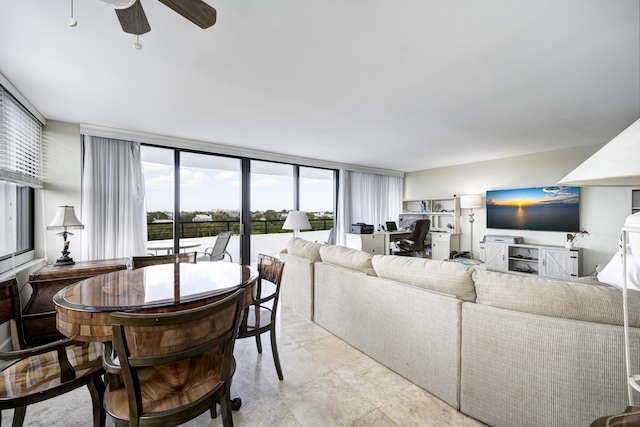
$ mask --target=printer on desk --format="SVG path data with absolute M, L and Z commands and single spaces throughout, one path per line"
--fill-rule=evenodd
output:
M 351 224 L 351 234 L 373 234 L 374 232 L 374 226 L 372 225 L 361 223 L 357 223 L 355 224 Z

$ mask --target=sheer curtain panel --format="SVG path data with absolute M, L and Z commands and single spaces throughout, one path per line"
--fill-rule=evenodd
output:
M 362 222 L 368 224 L 372 224 L 376 230 L 379 225 L 391 220 L 397 221 L 401 212 L 403 178 L 398 176 L 392 176 L 350 171 L 342 171 L 339 190 L 338 227 L 337 242 L 344 245 L 344 233 L 349 233 L 351 223 Z
M 145 255 L 147 237 L 146 214 L 144 203 L 144 182 L 139 143 L 86 135 L 83 138 L 84 156 L 82 186 L 82 222 L 85 228 L 82 244 L 82 257 L 87 260 L 110 259 Z

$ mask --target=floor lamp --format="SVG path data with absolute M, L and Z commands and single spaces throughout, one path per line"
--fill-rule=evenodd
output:
M 582 186 L 587 187 L 593 186 L 614 187 L 640 187 L 640 131 L 640 118 L 560 181 L 560 185 Z M 628 216 L 622 228 L 622 242 L 621 251 L 623 294 L 625 357 L 629 406 L 625 414 L 617 416 L 621 418 L 633 416 L 633 411 L 637 411 L 638 407 L 632 408 L 633 404 L 632 389 L 640 391 L 640 375 L 631 373 L 629 335 L 627 288 L 627 280 L 626 262 L 629 249 L 634 258 L 640 262 L 640 212 Z M 634 368 L 640 371 L 640 366 Z
M 482 195 L 463 195 L 460 199 L 460 205 L 461 209 L 470 209 L 468 220 L 470 224 L 470 253 L 469 258 L 474 260 L 473 247 L 473 228 L 475 219 L 473 209 L 482 207 Z

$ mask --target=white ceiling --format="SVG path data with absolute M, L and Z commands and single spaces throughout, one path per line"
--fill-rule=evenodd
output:
M 275 152 L 289 155 L 401 171 L 410 171 L 570 147 L 607 142 L 640 117 L 640 10 L 639 0 L 315 0 L 205 0 L 218 11 L 218 22 L 207 30 L 200 29 L 156 0 L 142 0 L 152 31 L 141 37 L 142 51 L 131 47 L 136 37 L 122 32 L 114 11 L 95 0 L 75 0 L 74 13 L 79 25 L 74 30 L 65 24 L 70 15 L 70 0 L 0 0 L 0 71 L 47 119 L 88 124 Z

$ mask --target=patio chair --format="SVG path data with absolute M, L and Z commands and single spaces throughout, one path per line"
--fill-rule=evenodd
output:
M 204 252 L 204 256 L 198 258 L 199 261 L 219 261 L 223 259 L 227 255 L 232 263 L 233 261 L 232 256 L 226 249 L 230 239 L 233 234 L 233 231 L 227 231 L 218 234 L 215 243 L 213 247 L 206 248 Z

